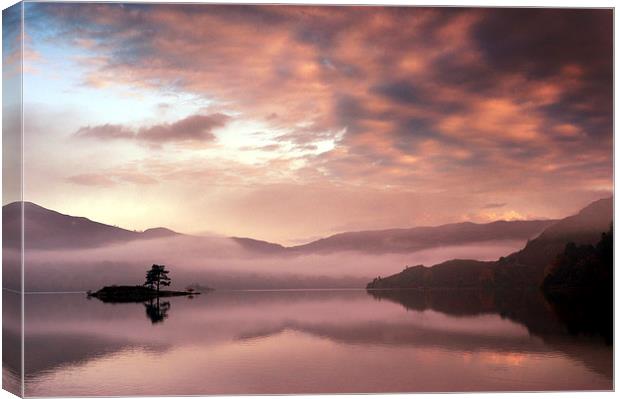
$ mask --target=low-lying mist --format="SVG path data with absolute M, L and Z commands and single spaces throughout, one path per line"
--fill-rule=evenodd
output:
M 380 254 L 376 255 L 359 252 L 341 252 L 326 254 L 261 254 L 244 249 L 240 244 L 228 238 L 180 236 L 176 237 L 134 241 L 124 244 L 91 249 L 69 250 L 25 250 L 25 291 L 72 291 L 95 290 L 105 285 L 133 285 L 142 283 L 147 269 L 153 264 L 164 264 L 169 269 L 173 284 L 170 288 L 182 288 L 190 284 L 196 283 L 219 289 L 282 289 L 305 288 L 363 288 L 373 277 L 390 275 L 401 271 L 405 266 L 421 264 L 429 266 L 449 259 L 460 258 L 484 260 L 493 260 L 519 249 L 525 244 L 520 241 L 497 241 L 457 246 L 441 247 L 409 253 Z M 5 279 L 18 281 L 17 267 L 11 267 L 11 271 L 5 270 Z

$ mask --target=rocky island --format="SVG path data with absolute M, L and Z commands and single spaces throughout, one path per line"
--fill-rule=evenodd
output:
M 158 290 L 143 286 L 136 285 L 138 286 L 106 286 L 95 292 L 89 292 L 87 296 L 96 298 L 104 302 L 142 302 L 161 297 L 183 296 L 187 296 L 200 294 L 200 292 L 192 291 L 186 291 Z
M 105 302 L 144 302 L 153 300 L 161 297 L 184 296 L 190 296 L 200 294 L 200 290 L 198 290 L 194 287 L 189 287 L 184 291 L 163 290 L 159 287 L 170 285 L 171 280 L 168 276 L 169 272 L 164 265 L 158 265 L 154 264 L 146 273 L 146 280 L 144 284 L 131 286 L 127 285 L 120 286 L 114 285 L 110 286 L 106 286 L 95 292 L 87 292 L 89 298 L 93 297 Z M 214 290 L 210 288 L 207 290 Z

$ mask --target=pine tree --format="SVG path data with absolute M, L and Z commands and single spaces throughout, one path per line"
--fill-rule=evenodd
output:
M 165 266 L 153 264 L 151 269 L 147 271 L 146 276 L 146 280 L 144 285 L 152 289 L 156 289 L 159 296 L 160 286 L 168 286 L 171 284 L 171 280 L 168 276 L 169 271 L 165 270 Z

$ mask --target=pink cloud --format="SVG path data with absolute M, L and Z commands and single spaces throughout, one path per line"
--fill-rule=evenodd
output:
M 40 5 L 61 27 L 72 26 L 71 43 L 87 55 L 76 60 L 86 73 L 78 78 L 86 85 L 99 88 L 122 87 L 187 93 L 210 100 L 209 115 L 196 115 L 174 122 L 139 127 L 109 124 L 81 127 L 74 136 L 139 142 L 155 147 L 168 143 L 213 142 L 213 132 L 234 120 L 259 125 L 277 141 L 249 147 L 278 155 L 252 166 L 233 161 L 209 160 L 168 162 L 145 159 L 141 173 L 157 181 L 201 182 L 261 190 L 268 185 L 312 184 L 337 197 L 332 187 L 363 187 L 370 190 L 425 194 L 434 199 L 441 194 L 459 199 L 442 204 L 455 209 L 453 215 L 465 214 L 461 204 L 479 209 L 493 199 L 524 215 L 525 200 L 562 204 L 573 211 L 566 197 L 595 199 L 599 192 L 612 190 L 612 117 L 610 88 L 612 83 L 611 12 L 607 10 L 525 10 L 361 7 L 137 5 L 130 10 L 106 4 Z M 272 197 L 260 202 L 266 218 L 280 211 L 269 206 Z M 315 208 L 298 205 L 310 218 L 322 216 Z M 283 147 L 313 152 L 300 156 L 283 153 Z M 325 151 L 315 151 L 323 141 L 328 144 Z
M 148 185 L 157 183 L 157 180 L 153 177 L 135 170 L 123 170 L 119 171 L 114 171 L 106 173 L 86 173 L 73 175 L 67 178 L 67 181 L 74 184 L 86 186 L 90 186 L 109 187 L 125 183 L 136 185 Z
M 116 182 L 108 176 L 102 175 L 101 174 L 85 173 L 71 176 L 67 178 L 68 181 L 75 184 L 89 186 L 100 186 L 105 187 L 112 186 L 116 184 Z

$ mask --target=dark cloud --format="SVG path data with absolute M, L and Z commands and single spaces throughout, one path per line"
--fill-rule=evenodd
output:
M 488 203 L 483 206 L 482 209 L 490 209 L 501 208 L 507 205 L 506 203 Z
M 347 128 L 349 133 L 354 133 L 360 129 L 359 123 L 365 118 L 369 118 L 372 114 L 372 111 L 366 108 L 361 100 L 354 96 L 345 94 L 341 94 L 335 102 L 335 114 L 340 125 Z
M 165 123 L 137 129 L 132 129 L 122 125 L 107 124 L 103 125 L 81 127 L 73 136 L 80 138 L 94 138 L 102 140 L 127 139 L 150 143 L 158 144 L 171 142 L 194 141 L 213 141 L 215 137 L 212 131 L 217 128 L 222 127 L 229 121 L 230 117 L 225 114 L 217 113 L 209 115 L 193 115 L 172 123 Z
M 114 124 L 103 124 L 105 125 L 89 126 L 82 127 L 75 132 L 74 136 L 80 138 L 94 138 L 102 140 L 121 139 L 131 139 L 135 138 L 135 133 L 131 130 L 122 125 Z
M 568 74 L 571 70 L 579 82 L 548 107 L 548 117 L 563 121 L 584 124 L 588 133 L 594 136 L 609 135 L 612 123 L 613 75 L 613 9 L 539 9 L 501 9 L 485 11 L 485 16 L 475 28 L 475 37 L 488 65 L 495 70 L 519 73 L 530 79 L 552 79 L 562 76 L 567 80 L 571 78 Z
M 156 142 L 183 141 L 187 140 L 192 141 L 212 141 L 215 137 L 212 132 L 216 128 L 224 126 L 230 118 L 226 115 L 218 113 L 209 115 L 194 115 L 170 124 L 162 124 L 140 129 L 136 135 L 136 139 L 145 141 Z
M 442 84 L 460 88 L 469 91 L 474 91 L 478 93 L 484 92 L 490 94 L 494 92 L 503 77 L 502 71 L 491 67 L 485 64 L 477 62 L 463 62 L 455 52 L 449 52 L 438 57 L 433 64 L 433 80 Z
M 3 44 L 2 44 L 4 56 L 13 52 L 21 50 L 21 46 L 22 16 L 22 4 L 19 3 L 2 10 L 2 17 L 3 21 L 2 26 Z
M 402 81 L 387 83 L 373 87 L 371 90 L 394 101 L 412 104 L 417 104 L 424 101 L 425 96 L 417 86 L 411 82 L 405 80 Z
M 559 73 L 566 65 L 575 64 L 582 66 L 589 70 L 606 72 L 605 80 L 611 76 L 613 44 L 613 9 L 570 9 L 532 8 L 511 9 L 505 8 L 483 10 L 484 16 L 474 30 L 474 35 L 485 58 L 491 66 L 499 70 L 508 70 L 524 73 L 529 77 L 550 77 Z

